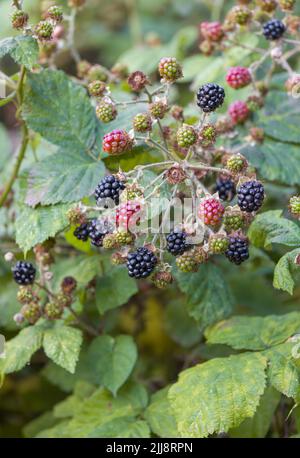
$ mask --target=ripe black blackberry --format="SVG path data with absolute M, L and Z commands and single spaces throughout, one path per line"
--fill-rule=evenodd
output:
M 94 219 L 89 224 L 89 237 L 91 241 L 91 244 L 97 247 L 102 247 L 103 245 L 103 240 L 105 236 L 109 233 L 111 233 L 113 229 L 110 223 L 106 220 L 102 220 Z
M 18 261 L 14 267 L 12 269 L 13 277 L 17 284 L 22 285 L 26 285 L 33 284 L 35 279 L 36 271 L 36 270 L 32 264 L 28 262 L 22 261 Z
M 263 203 L 264 197 L 264 188 L 262 184 L 258 181 L 248 181 L 243 183 L 238 190 L 238 204 L 241 210 L 250 213 L 259 210 Z
M 286 29 L 286 28 L 283 22 L 279 20 L 275 19 L 271 19 L 263 25 L 263 33 L 266 39 L 269 40 L 276 40 L 282 37 Z
M 215 191 L 218 192 L 219 198 L 223 201 L 231 201 L 234 197 L 236 193 L 236 190 L 234 182 L 231 179 L 227 178 L 218 178 L 216 182 Z
M 237 265 L 239 265 L 243 262 L 247 260 L 249 257 L 249 251 L 248 249 L 249 243 L 247 238 L 240 236 L 233 236 L 229 237 L 229 243 L 228 248 L 225 253 L 226 257 L 230 260 L 229 261 Z
M 125 189 L 125 184 L 113 175 L 108 175 L 100 181 L 94 192 L 96 200 L 98 206 L 104 206 L 104 208 L 107 208 L 109 199 L 112 199 L 117 206 L 119 203 L 119 198 L 121 191 Z
M 88 240 L 89 234 L 89 223 L 83 223 L 74 230 L 73 235 L 79 240 L 84 241 L 84 242 Z
M 145 278 L 149 276 L 153 271 L 157 263 L 157 257 L 153 253 L 153 252 L 146 248 L 140 247 L 134 253 L 130 253 L 127 258 L 127 263 L 128 273 L 130 277 L 134 277 L 138 279 L 141 278 Z
M 198 91 L 197 96 L 197 105 L 205 112 L 210 112 L 214 111 L 223 104 L 225 96 L 225 92 L 223 88 L 217 84 L 213 83 L 207 83 L 201 87 Z
M 188 248 L 186 241 L 187 234 L 183 231 L 177 231 L 175 230 L 170 233 L 166 238 L 167 242 L 167 248 L 168 252 L 169 252 L 175 256 L 180 255 L 182 255 Z

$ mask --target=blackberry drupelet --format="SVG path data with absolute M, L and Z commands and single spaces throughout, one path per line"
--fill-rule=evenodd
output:
M 97 247 L 102 247 L 103 245 L 103 240 L 106 235 L 112 232 L 112 226 L 107 220 L 103 220 L 93 219 L 89 224 L 89 237 L 91 241 L 91 244 Z
M 84 242 L 88 240 L 89 236 L 89 223 L 84 223 L 82 224 L 76 228 L 73 234 L 77 239 L 82 241 Z
M 236 193 L 236 190 L 234 182 L 230 179 L 226 178 L 225 179 L 219 178 L 216 182 L 215 191 L 218 192 L 219 198 L 223 201 L 231 201 L 234 197 Z
M 129 254 L 127 258 L 127 263 L 128 273 L 130 277 L 134 277 L 138 279 L 141 278 L 145 278 L 149 276 L 153 271 L 157 263 L 157 257 L 153 253 L 153 252 L 146 248 L 141 247 L 137 249 L 137 251 Z
M 119 203 L 119 198 L 121 191 L 125 189 L 125 184 L 121 181 L 117 179 L 114 175 L 108 175 L 102 179 L 94 191 L 94 195 L 98 206 L 104 206 L 104 208 L 107 208 L 108 199 L 112 199 L 117 206 Z
M 247 238 L 239 236 L 231 236 L 233 237 L 229 237 L 229 243 L 228 248 L 225 253 L 226 257 L 230 260 L 229 261 L 237 265 L 241 265 L 240 264 L 245 261 L 249 258 L 249 251 L 248 249 L 249 243 Z
M 180 255 L 181 255 L 186 251 L 188 247 L 186 243 L 186 239 L 187 235 L 184 231 L 177 231 L 175 230 L 170 233 L 166 238 L 167 242 L 167 248 L 168 252 L 169 252 L 175 256 Z
M 18 261 L 14 267 L 12 269 L 13 276 L 16 283 L 20 285 L 26 285 L 33 284 L 35 279 L 36 271 L 36 270 L 32 264 L 28 262 L 22 261 Z
M 271 19 L 263 25 L 263 34 L 267 40 L 276 40 L 282 37 L 286 29 L 286 28 L 283 22 L 279 20 L 275 19 Z
M 213 83 L 207 83 L 201 87 L 198 91 L 197 96 L 197 105 L 205 112 L 210 112 L 214 111 L 223 104 L 225 96 L 225 92 L 223 88 L 217 84 Z
M 261 206 L 262 206 L 264 198 L 264 188 L 262 184 L 258 181 L 248 181 L 243 183 L 238 190 L 238 204 L 241 210 L 250 213 L 254 211 L 258 211 Z

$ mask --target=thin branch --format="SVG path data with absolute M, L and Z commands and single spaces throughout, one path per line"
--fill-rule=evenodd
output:
M 95 328 L 84 321 L 81 318 L 74 309 L 70 306 L 68 308 L 70 312 L 74 317 L 82 329 L 84 329 L 86 332 L 95 337 L 99 336 L 101 334 Z

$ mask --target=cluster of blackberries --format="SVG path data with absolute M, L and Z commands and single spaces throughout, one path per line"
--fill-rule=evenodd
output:
M 283 35 L 286 29 L 286 28 L 283 22 L 279 20 L 275 19 L 271 19 L 263 25 L 263 33 L 266 39 L 269 40 L 275 40 L 280 39 Z
M 231 201 L 234 197 L 236 193 L 236 190 L 234 182 L 231 179 L 227 178 L 218 178 L 216 182 L 215 191 L 218 192 L 219 198 L 223 201 Z
M 248 239 L 240 236 L 231 236 L 233 237 L 229 237 L 229 243 L 228 248 L 225 253 L 226 257 L 230 260 L 229 261 L 238 265 L 245 261 L 249 258 L 249 250 L 248 248 L 249 244 Z
M 264 198 L 264 189 L 263 185 L 259 182 L 254 180 L 255 181 L 248 181 L 242 184 L 238 190 L 238 204 L 241 210 L 250 213 L 258 210 L 262 205 Z
M 108 206 L 109 200 L 112 200 L 117 206 L 119 203 L 119 198 L 121 191 L 125 189 L 125 184 L 113 175 L 108 175 L 100 181 L 94 192 L 96 200 L 98 206 L 104 206 L 106 209 Z
M 171 254 L 175 256 L 183 254 L 188 248 L 188 246 L 186 242 L 187 235 L 185 232 L 176 230 L 172 232 L 166 237 L 167 243 L 167 249 Z
M 225 96 L 225 92 L 223 88 L 217 84 L 213 83 L 207 83 L 201 87 L 198 91 L 197 96 L 197 105 L 205 112 L 210 112 L 214 111 L 223 104 Z
M 148 249 L 144 247 L 140 247 L 134 252 L 129 254 L 127 258 L 127 267 L 129 276 L 137 279 L 144 278 L 148 277 L 153 271 L 157 263 L 157 257 L 153 253 L 153 252 Z
M 33 265 L 29 262 L 22 261 L 18 261 L 14 267 L 12 269 L 13 277 L 17 284 L 22 285 L 26 285 L 33 284 L 35 279 L 36 271 L 36 270 Z
M 102 220 L 94 219 L 87 223 L 84 223 L 77 227 L 74 232 L 74 236 L 78 239 L 82 241 L 86 241 L 89 239 L 91 240 L 91 244 L 97 247 L 103 247 L 103 240 L 106 235 L 112 232 L 113 228 L 111 223 L 107 220 Z

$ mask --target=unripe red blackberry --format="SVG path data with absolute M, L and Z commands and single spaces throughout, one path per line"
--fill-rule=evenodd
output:
M 55 5 L 51 7 L 50 7 L 46 13 L 46 18 L 51 19 L 56 22 L 58 23 L 62 22 L 63 18 L 63 11 L 61 7 Z
M 100 65 L 96 64 L 91 66 L 88 71 L 87 76 L 89 82 L 92 82 L 96 80 L 106 82 L 108 79 L 108 73 L 107 69 Z
M 289 201 L 289 210 L 291 214 L 297 217 L 299 217 L 300 215 L 300 196 L 292 196 Z
M 77 286 L 77 282 L 75 278 L 70 276 L 64 278 L 61 284 L 61 288 L 62 292 L 68 295 L 72 294 L 75 290 Z
M 12 15 L 11 20 L 12 18 L 12 24 L 13 28 L 18 29 L 22 29 L 26 27 L 28 23 L 29 18 L 28 14 L 23 11 L 19 10 L 15 10 Z
M 200 30 L 202 35 L 204 39 L 215 42 L 217 42 L 221 41 L 224 35 L 224 32 L 221 23 L 217 21 L 213 22 L 202 22 L 200 25 Z
M 167 271 L 161 271 L 154 273 L 154 274 L 151 279 L 155 286 L 160 289 L 163 289 L 170 285 L 173 281 L 173 278 L 171 273 Z
M 134 118 L 133 123 L 133 127 L 136 132 L 144 133 L 152 130 L 152 121 L 151 116 L 147 113 L 138 113 Z
M 227 250 L 229 243 L 228 239 L 226 235 L 218 235 L 218 234 L 210 237 L 209 242 L 209 250 L 210 250 L 212 254 L 221 254 L 225 252 Z
M 201 146 L 205 148 L 212 146 L 215 142 L 217 137 L 217 132 L 216 127 L 210 124 L 205 124 L 200 130 L 198 138 L 198 141 Z
M 257 143 L 263 143 L 264 139 L 264 130 L 261 128 L 257 127 L 254 127 L 250 128 L 249 132 L 251 139 Z
M 44 308 L 44 313 L 45 317 L 49 320 L 53 320 L 60 319 L 63 313 L 64 309 L 64 308 L 61 304 L 57 303 L 54 299 L 54 301 L 50 302 L 47 303 Z
M 160 60 L 159 65 L 159 73 L 161 77 L 164 81 L 172 83 L 183 76 L 182 69 L 181 65 L 178 63 L 176 58 L 169 58 L 165 57 Z
M 178 129 L 177 134 L 177 142 L 180 147 L 187 148 L 192 145 L 196 143 L 197 137 L 196 131 L 195 130 L 192 126 L 185 124 L 184 123 L 182 127 Z
M 134 236 L 130 232 L 125 230 L 120 229 L 114 234 L 115 238 L 115 239 L 118 245 L 123 246 L 130 245 L 132 244 L 134 240 Z
M 149 110 L 152 116 L 157 119 L 163 119 L 165 115 L 168 110 L 168 108 L 167 104 L 161 101 L 157 101 L 152 103 L 149 105 Z
M 251 75 L 247 67 L 236 66 L 238 67 L 233 67 L 229 69 L 226 76 L 226 80 L 229 86 L 235 89 L 239 89 L 244 87 L 248 85 L 251 81 Z
M 230 14 L 229 12 L 230 20 L 231 20 L 236 24 L 243 26 L 243 25 L 247 25 L 250 21 L 252 17 L 252 14 L 250 10 L 245 6 L 241 5 L 237 5 L 231 9 Z
M 248 165 L 246 158 L 239 153 L 229 156 L 226 162 L 226 168 L 231 172 L 235 174 L 235 173 L 239 173 L 246 169 Z
M 239 210 L 228 208 L 225 212 L 223 219 L 224 226 L 226 231 L 229 233 L 233 231 L 238 231 L 238 230 L 243 228 L 245 224 L 245 221 L 242 212 Z
M 128 231 L 129 229 L 134 227 L 138 224 L 140 220 L 140 216 L 139 214 L 142 208 L 140 202 L 136 201 L 129 201 L 125 202 L 119 206 L 116 211 L 116 226 L 121 229 Z
M 263 185 L 259 181 L 253 180 L 242 183 L 238 190 L 238 204 L 241 210 L 249 213 L 258 211 L 262 205 L 265 197 Z
M 184 253 L 176 258 L 176 264 L 180 271 L 187 273 L 196 272 L 198 271 L 199 265 L 197 261 L 195 259 L 193 251 L 189 251 Z
M 42 41 L 52 40 L 52 37 L 54 29 L 52 24 L 48 21 L 40 21 L 35 28 L 35 35 L 36 33 L 38 39 Z
M 22 307 L 21 312 L 21 313 L 24 317 L 30 324 L 34 324 L 38 321 L 42 314 L 41 308 L 37 303 L 33 302 L 34 303 L 27 304 Z
M 279 1 L 279 5 L 282 10 L 282 11 L 287 12 L 291 12 L 293 9 L 295 5 L 295 0 L 277 0 Z
M 147 84 L 149 84 L 149 80 L 148 78 L 143 72 L 139 71 L 134 71 L 136 72 L 131 73 L 128 78 L 128 83 L 132 90 L 136 92 L 138 92 L 144 89 Z
M 225 253 L 226 257 L 230 260 L 229 261 L 237 265 L 239 265 L 243 262 L 247 260 L 249 257 L 249 249 L 248 251 L 249 242 L 247 238 L 241 235 L 234 235 L 229 237 L 229 243 L 228 248 Z
M 104 151 L 111 155 L 119 155 L 124 153 L 130 150 L 133 146 L 133 142 L 129 135 L 126 131 L 117 129 L 109 133 L 104 136 L 102 146 Z
M 200 204 L 198 211 L 198 215 L 201 221 L 203 221 L 205 225 L 215 226 L 220 224 L 225 210 L 223 206 L 218 199 L 213 197 L 209 197 L 203 199 Z
M 105 94 L 106 90 L 106 85 L 103 81 L 97 80 L 96 80 L 88 84 L 88 86 L 89 94 L 94 97 L 101 97 Z
M 241 124 L 245 122 L 248 118 L 250 114 L 250 111 L 247 105 L 244 101 L 234 101 L 229 107 L 228 112 L 231 119 L 234 124 Z
M 256 0 L 257 5 L 259 6 L 262 11 L 266 12 L 271 13 L 276 10 L 277 6 L 277 1 L 275 0 Z
M 26 285 L 33 284 L 35 279 L 36 271 L 36 270 L 33 265 L 29 262 L 22 261 L 18 261 L 14 267 L 12 269 L 13 276 L 16 283 L 20 285 Z
M 115 105 L 113 102 L 106 100 L 102 100 L 96 108 L 96 114 L 99 120 L 105 123 L 108 123 L 114 120 L 117 116 L 117 110 Z

